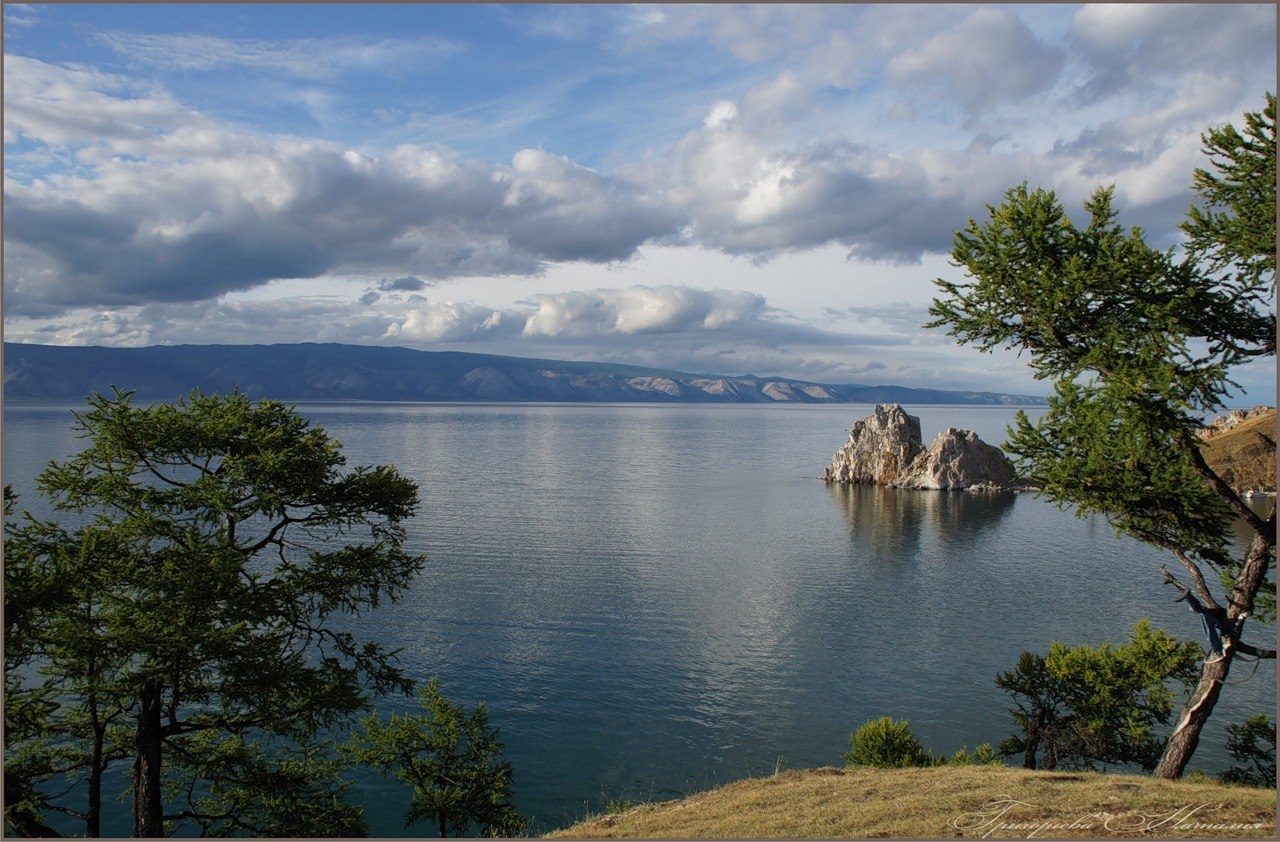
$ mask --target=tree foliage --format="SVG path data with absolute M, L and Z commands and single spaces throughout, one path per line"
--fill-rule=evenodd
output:
M 356 639 L 345 620 L 400 596 L 420 570 L 424 559 L 404 551 L 404 522 L 417 508 L 417 486 L 389 467 L 347 469 L 339 444 L 283 403 L 194 392 L 173 405 L 136 406 L 128 392 L 93 396 L 75 421 L 86 448 L 41 473 L 37 484 L 67 526 L 26 516 L 6 519 L 6 609 L 12 589 L 22 609 L 6 616 L 6 761 L 16 757 L 27 797 L 5 819 L 15 826 L 52 809 L 83 820 L 89 835 L 99 834 L 105 786 L 121 778 L 130 786 L 135 835 L 156 836 L 190 823 L 206 834 L 320 835 L 361 829 L 358 812 L 335 797 L 334 768 L 317 735 L 366 711 L 370 694 L 412 689 L 394 663 L 394 652 Z M 51 791 L 47 781 L 67 776 L 71 786 Z
M 463 706 L 452 703 L 440 692 L 438 678 L 418 689 L 422 715 L 393 714 L 386 723 L 371 715 L 363 724 L 363 732 L 355 734 L 347 751 L 357 762 L 377 767 L 412 786 L 411 806 L 405 817 L 406 828 L 421 821 L 432 822 L 441 837 L 469 835 L 475 830 L 488 835 L 511 836 L 523 830 L 524 822 L 511 803 L 512 767 L 500 757 L 503 746 L 497 729 L 489 729 L 487 708 L 482 701 L 469 715 Z
M 1210 158 L 1211 170 L 1197 168 L 1193 174 L 1193 188 L 1204 204 L 1192 206 L 1182 227 L 1187 236 L 1187 250 L 1211 271 L 1233 273 L 1233 287 L 1266 307 L 1275 282 L 1276 256 L 1276 165 L 1275 150 L 1276 96 L 1267 92 L 1262 112 L 1244 114 L 1243 132 L 1231 124 L 1207 131 L 1202 137 L 1205 152 Z M 1274 348 L 1275 322 L 1264 317 L 1243 322 L 1238 339 L 1255 346 Z
M 1224 782 L 1245 784 L 1272 788 L 1276 788 L 1276 724 L 1264 713 L 1258 713 L 1241 723 L 1227 726 L 1228 735 L 1227 748 L 1233 758 L 1247 765 L 1230 767 L 1220 777 Z
M 1174 695 L 1168 686 L 1171 681 L 1188 689 L 1194 682 L 1201 649 L 1194 643 L 1181 643 L 1143 619 L 1134 627 L 1128 643 L 1071 646 L 1055 641 L 1046 655 L 1023 651 L 1015 668 L 997 675 L 996 685 L 1012 696 L 1016 705 L 1009 710 L 1021 732 L 1000 743 L 1004 756 L 1023 755 L 1025 769 L 1087 768 L 1130 763 L 1149 771 L 1156 767 L 1165 741 L 1154 726 L 1167 724 L 1173 710 Z
M 968 282 L 936 281 L 942 294 L 931 305 L 929 327 L 944 327 L 960 342 L 987 352 L 1000 347 L 1024 352 L 1036 377 L 1054 383 L 1047 410 L 1034 423 L 1019 411 L 1007 444 L 1021 473 L 1054 503 L 1107 518 L 1120 532 L 1171 552 L 1190 577 L 1190 586 L 1165 573 L 1220 644 L 1205 662 L 1199 686 L 1187 704 L 1157 774 L 1180 776 L 1236 656 L 1274 657 L 1274 652 L 1247 645 L 1241 636 L 1275 560 L 1275 508 L 1261 516 L 1204 461 L 1196 434 L 1207 414 L 1220 410 L 1235 387 L 1230 374 L 1237 365 L 1275 354 L 1275 98 L 1269 93 L 1263 113 L 1247 115 L 1244 133 L 1229 126 L 1205 133 L 1205 148 L 1215 172 L 1196 170 L 1193 185 L 1204 206 L 1192 209 L 1185 224 L 1188 240 L 1185 257 L 1149 247 L 1141 230 L 1119 225 L 1112 187 L 1099 187 L 1085 204 L 1087 223 L 1075 225 L 1053 191 L 1016 186 L 983 222 L 972 219 L 954 238 L 952 257 L 972 278 Z M 1202 567 L 1206 564 L 1227 574 L 1230 587 L 1224 600 L 1215 599 Z M 1233 554 L 1233 525 L 1238 519 L 1253 534 L 1247 550 Z

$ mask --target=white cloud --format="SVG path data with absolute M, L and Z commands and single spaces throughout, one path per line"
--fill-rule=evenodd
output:
M 764 306 L 764 298 L 745 292 L 722 290 L 701 290 L 684 287 L 664 286 L 660 287 L 636 286 L 626 289 L 537 295 L 532 297 L 533 310 L 526 321 L 523 336 L 607 337 L 614 335 L 627 336 L 722 330 L 759 318 Z
M 507 325 L 503 325 L 503 314 L 496 310 L 468 302 L 460 303 L 447 302 L 438 304 L 424 303 L 409 310 L 403 321 L 390 324 L 385 335 L 389 338 L 428 343 L 446 343 L 467 342 L 491 338 L 497 335 L 510 335 L 515 325 L 509 320 Z
M 31 4 L 17 3 L 5 3 L 4 8 L 4 20 L 11 33 L 15 30 L 36 25 L 40 21 L 39 6 Z
M 1118 96 L 1132 105 L 1154 97 L 1167 99 L 1170 86 L 1179 86 L 1183 75 L 1207 75 L 1229 85 L 1226 102 L 1245 96 L 1260 97 L 1261 89 L 1251 89 L 1259 84 L 1274 88 L 1276 17 L 1274 6 L 1263 4 L 1121 4 L 1089 4 L 1078 9 L 1072 23 L 1070 49 L 1085 70 L 1080 92 L 1087 101 Z
M 8 302 L 16 311 L 53 310 L 93 302 L 118 305 L 154 300 L 199 300 L 285 278 L 316 276 L 328 272 L 416 274 L 428 278 L 539 273 L 550 260 L 618 261 L 628 259 L 645 240 L 675 234 L 684 219 L 641 185 L 597 172 L 536 149 L 518 153 L 510 167 L 470 161 L 447 151 L 404 146 L 376 158 L 323 142 L 286 137 L 258 139 L 184 110 L 165 95 L 119 101 L 103 90 L 119 86 L 114 78 L 20 59 L 15 65 L 19 84 L 5 105 L 15 130 L 32 139 L 75 147 L 83 168 L 23 183 L 13 178 L 6 184 L 6 243 L 19 258 L 5 267 Z
M 126 343 L 272 338 L 443 345 L 535 355 L 642 360 L 673 367 L 718 370 L 717 361 L 815 378 L 822 372 L 895 371 L 902 365 L 946 379 L 946 340 L 922 339 L 916 321 L 957 228 L 1020 180 L 1056 189 L 1073 214 L 1093 187 L 1115 181 L 1124 223 L 1140 223 L 1161 246 L 1174 241 L 1204 129 L 1260 107 L 1262 89 L 1275 85 L 1274 9 L 1243 5 L 1038 7 L 844 5 L 672 6 L 477 10 L 517 54 L 478 69 L 492 44 L 409 34 L 276 39 L 108 31 L 97 40 L 119 57 L 96 67 L 15 54 L 37 40 L 15 41 L 5 59 L 6 327 L 44 341 Z M 378 79 L 377 101 L 358 102 L 352 80 Z M 287 129 L 268 114 L 281 102 L 293 117 L 310 110 Z M 215 82 L 252 85 L 245 103 Z M 463 78 L 457 97 L 439 85 Z
M 12 143 L 21 139 L 56 147 L 100 144 L 129 144 L 150 139 L 157 133 L 190 126 L 195 120 L 166 92 L 149 88 L 125 77 L 82 66 L 61 67 L 16 55 L 4 54 L 5 96 L 4 107 L 5 143 Z
M 762 296 L 740 291 L 695 289 L 690 287 L 637 285 L 629 288 L 584 290 L 537 294 L 511 307 L 495 308 L 470 302 L 419 302 L 412 305 L 404 319 L 391 326 L 387 335 L 424 342 L 465 342 L 502 337 L 519 337 L 526 340 L 575 340 L 671 334 L 691 334 L 729 330 L 757 321 L 765 312 L 765 302 Z
M 896 55 L 887 65 L 887 72 L 901 83 L 929 91 L 936 91 L 946 99 L 958 102 L 973 117 L 994 106 L 1018 102 L 1047 89 L 1056 82 L 1064 64 L 1063 50 L 1040 42 L 1010 9 L 983 6 L 979 8 L 953 28 L 925 40 L 917 46 Z

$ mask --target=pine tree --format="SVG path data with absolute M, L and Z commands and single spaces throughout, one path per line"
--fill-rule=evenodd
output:
M 355 762 L 375 766 L 412 786 L 411 806 L 405 817 L 405 828 L 419 822 L 432 822 L 440 837 L 470 835 L 475 829 L 488 835 L 511 836 L 523 830 L 524 822 L 511 803 L 512 767 L 501 758 L 502 747 L 498 730 L 489 728 L 487 709 L 483 701 L 468 715 L 464 707 L 450 702 L 440 691 L 438 678 L 418 689 L 423 715 L 393 714 L 386 723 L 371 715 L 353 738 L 348 750 Z
M 325 730 L 340 727 L 369 708 L 369 694 L 413 689 L 386 648 L 359 640 L 335 619 L 356 616 L 402 594 L 423 566 L 424 558 L 404 552 L 404 522 L 417 508 L 417 486 L 390 467 L 346 469 L 339 444 L 283 403 L 194 392 L 173 405 L 136 406 L 127 392 L 95 396 L 75 420 L 86 449 L 40 474 L 37 487 L 53 502 L 65 525 L 25 517 L 6 521 L 6 599 L 12 586 L 26 603 L 22 611 L 6 616 L 6 701 L 22 700 L 16 710 L 6 703 L 6 761 L 19 760 L 15 791 L 27 796 L 5 822 L 29 826 L 50 809 L 82 819 L 89 835 L 99 834 L 108 769 L 128 770 L 135 836 L 160 836 L 186 822 L 206 833 L 245 832 L 305 836 L 353 832 L 363 828 L 360 810 L 342 801 L 334 760 L 321 745 Z M 38 784 L 69 772 L 74 786 L 61 792 Z M 26 663 L 9 660 L 9 644 Z
M 1124 230 L 1117 222 L 1112 188 L 1099 188 L 1086 203 L 1087 225 L 1076 227 L 1052 191 L 1015 186 L 983 223 L 973 220 L 955 236 L 952 257 L 974 279 L 967 283 L 936 281 L 943 294 L 932 303 L 930 327 L 946 327 L 960 342 L 988 351 L 1000 346 L 1026 352 L 1036 377 L 1054 382 L 1048 409 L 1034 424 L 1020 411 L 1008 443 L 1020 470 L 1047 498 L 1083 514 L 1102 514 L 1121 532 L 1170 552 L 1191 580 L 1189 586 L 1165 571 L 1165 576 L 1200 617 L 1212 645 L 1196 687 L 1178 719 L 1155 774 L 1164 777 L 1181 776 L 1236 658 L 1275 656 L 1244 641 L 1243 633 L 1275 562 L 1276 507 L 1262 517 L 1212 470 L 1201 454 L 1196 434 L 1205 416 L 1224 407 L 1235 365 L 1275 355 L 1275 98 L 1268 93 L 1264 112 L 1247 115 L 1244 134 L 1230 127 L 1205 134 L 1206 149 L 1218 174 L 1196 171 L 1195 186 L 1206 207 L 1189 215 L 1186 258 L 1148 247 L 1141 229 Z M 1253 536 L 1245 552 L 1232 555 L 1232 526 L 1238 519 Z M 1229 585 L 1224 599 L 1213 596 L 1204 567 L 1225 572 Z

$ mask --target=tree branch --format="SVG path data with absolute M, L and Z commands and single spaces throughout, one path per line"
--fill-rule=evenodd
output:
M 1200 570 L 1185 554 L 1181 549 L 1173 548 L 1172 552 L 1178 560 L 1191 575 L 1201 602 L 1209 609 L 1222 610 L 1221 606 L 1214 599 Z M 1181 587 L 1162 566 L 1162 569 L 1165 573 L 1167 583 L 1171 581 Z
M 1189 449 L 1194 468 L 1227 505 L 1258 534 L 1268 536 L 1270 547 L 1275 545 L 1274 529 L 1268 527 L 1267 523 L 1245 503 L 1241 497 L 1208 465 L 1198 446 L 1191 441 Z
M 1239 653 L 1261 659 L 1276 659 L 1277 655 L 1276 650 L 1255 647 L 1241 641 L 1237 641 L 1236 648 Z
M 1161 566 L 1161 570 L 1164 575 L 1165 582 L 1174 585 L 1182 594 L 1176 601 L 1186 601 L 1189 608 L 1201 618 L 1209 648 L 1214 660 L 1222 660 L 1239 640 L 1236 631 L 1227 621 L 1226 612 L 1219 607 L 1211 609 L 1202 604 L 1189 589 L 1175 578 L 1165 567 Z

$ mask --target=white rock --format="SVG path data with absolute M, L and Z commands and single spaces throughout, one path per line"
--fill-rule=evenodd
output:
M 898 478 L 896 485 L 909 488 L 946 489 L 962 489 L 980 487 L 985 490 L 1009 485 L 1015 477 L 1013 465 L 1000 448 L 985 443 L 973 431 L 949 427 L 938 435 L 927 450 L 919 455 Z
M 1273 412 L 1275 408 L 1271 406 L 1256 406 L 1248 410 L 1233 409 L 1226 415 L 1217 417 L 1209 424 L 1196 432 L 1199 437 L 1206 440 L 1210 439 L 1229 431 L 1244 421 L 1269 413 Z
M 899 475 L 923 450 L 919 418 L 907 414 L 899 404 L 878 404 L 875 408 L 873 415 L 855 422 L 852 426 L 848 442 L 834 455 L 832 463 L 824 474 L 823 479 L 830 482 L 855 483 L 893 484 Z
M 876 405 L 873 415 L 855 422 L 847 442 L 834 456 L 822 479 L 828 482 L 877 484 L 920 489 L 971 489 L 977 491 L 991 491 L 1009 488 L 1014 482 L 1015 476 L 1013 465 L 1000 449 L 984 442 L 972 431 L 950 427 L 938 435 L 928 449 L 923 448 L 919 418 L 907 414 L 899 404 Z

